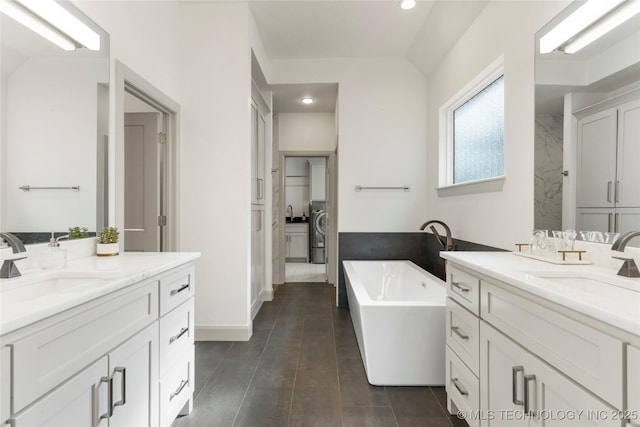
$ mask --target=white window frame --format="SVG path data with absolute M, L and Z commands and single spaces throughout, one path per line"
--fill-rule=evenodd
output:
M 442 106 L 439 111 L 439 186 L 437 190 L 439 196 L 450 196 L 497 191 L 501 191 L 506 177 L 504 175 L 477 180 L 454 184 L 453 180 L 454 144 L 453 131 L 454 123 L 453 116 L 455 110 L 479 93 L 504 74 L 504 56 L 501 55 Z

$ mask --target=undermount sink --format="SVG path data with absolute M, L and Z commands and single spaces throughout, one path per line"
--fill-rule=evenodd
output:
M 526 272 L 527 275 L 546 280 L 563 285 L 577 288 L 586 291 L 592 290 L 595 291 L 601 291 L 603 286 L 613 286 L 640 292 L 640 281 L 619 276 L 587 271 L 576 270 L 554 271 L 530 271 Z
M 29 298 L 50 297 L 56 294 L 74 292 L 79 292 L 85 289 L 87 285 L 93 284 L 103 281 L 109 277 L 103 272 L 87 271 L 53 271 L 43 275 L 39 275 L 34 277 L 24 276 L 20 278 L 12 279 L 4 284 L 2 288 L 2 297 L 5 301 L 14 300 L 19 300 L 23 298 Z

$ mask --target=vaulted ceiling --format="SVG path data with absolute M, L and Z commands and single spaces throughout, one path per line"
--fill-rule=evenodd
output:
M 270 59 L 303 59 L 359 57 L 389 57 L 406 58 L 427 75 L 471 24 L 486 5 L 487 0 L 418 0 L 415 9 L 402 10 L 396 0 L 250 0 L 249 4 L 267 54 Z M 279 100 L 295 110 L 290 103 L 292 99 L 282 94 L 278 97 L 278 88 L 274 87 L 275 110 L 281 105 Z M 288 84 L 287 93 L 297 93 Z

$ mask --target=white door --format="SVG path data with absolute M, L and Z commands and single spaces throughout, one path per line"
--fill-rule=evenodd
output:
M 158 323 L 156 322 L 151 325 L 121 345 L 109 354 L 109 368 L 113 383 L 113 412 L 109 422 L 109 427 L 150 427 L 158 424 L 158 388 L 157 377 L 153 374 L 158 368 Z
M 108 364 L 107 357 L 103 357 L 92 365 L 86 368 L 23 412 L 13 420 L 12 427 L 84 427 L 88 426 L 103 427 L 108 426 L 109 407 L 108 402 Z
M 481 412 L 487 419 L 481 421 L 481 425 L 489 427 L 502 426 L 516 427 L 529 425 L 529 419 L 510 420 L 500 416 L 494 417 L 489 415 L 498 413 L 523 414 L 524 410 L 524 394 L 523 390 L 524 378 L 524 366 L 526 361 L 515 344 L 510 343 L 507 339 L 482 322 L 481 327 L 480 382 Z
M 618 108 L 618 145 L 616 206 L 619 207 L 640 207 L 640 101 L 635 101 L 623 105 Z
M 614 200 L 616 173 L 616 147 L 617 109 L 613 108 L 583 118 L 578 121 L 578 148 L 577 171 L 577 207 L 614 207 Z
M 125 119 L 125 251 L 159 251 L 159 193 L 160 189 L 159 168 L 159 113 L 126 113 Z
M 262 296 L 265 286 L 265 274 L 264 229 L 264 210 L 251 210 L 251 223 L 252 227 L 251 238 L 251 287 L 250 291 L 251 315 L 252 319 L 257 314 L 262 302 Z

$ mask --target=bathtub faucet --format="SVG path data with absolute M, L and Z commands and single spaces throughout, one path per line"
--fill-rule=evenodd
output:
M 444 247 L 446 251 L 454 251 L 454 246 L 450 228 L 449 226 L 442 221 L 436 220 L 431 220 L 424 223 L 420 228 L 420 230 L 425 230 L 427 226 L 428 226 L 440 244 Z M 434 226 L 429 224 L 434 224 L 434 223 L 442 226 L 445 230 L 446 234 L 446 238 L 443 238 L 437 231 Z

